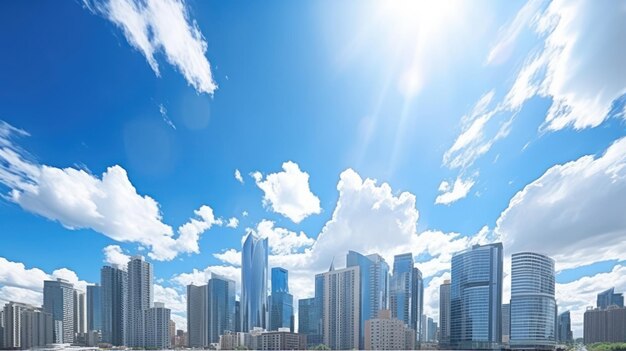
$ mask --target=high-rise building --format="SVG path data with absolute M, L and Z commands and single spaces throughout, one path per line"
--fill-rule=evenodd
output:
M 556 329 L 555 271 L 554 260 L 544 255 L 530 252 L 521 252 L 512 255 L 511 275 L 510 326 L 511 330 L 509 344 L 512 349 L 553 349 L 556 344 Z
M 501 243 L 484 245 L 475 245 L 470 248 L 452 255 L 450 299 L 451 303 L 450 324 L 450 347 L 457 349 L 495 349 L 500 347 L 501 339 L 501 315 L 502 295 L 503 249 Z
M 4 347 L 4 326 L 5 328 L 4 319 L 4 308 L 3 306 L 1 310 L 0 308 L 0 348 Z
M 128 276 L 126 271 L 109 266 L 104 266 L 101 270 L 101 324 L 102 332 L 101 339 L 103 343 L 110 344 L 114 346 L 126 346 L 127 302 Z
M 359 349 L 364 347 L 364 333 L 365 321 L 377 317 L 380 310 L 384 309 L 388 309 L 389 299 L 389 266 L 381 256 L 377 254 L 371 254 L 366 256 L 354 251 L 349 251 L 346 258 L 347 263 L 347 267 L 359 266 L 361 287 L 360 286 L 361 295 L 360 299 L 361 303 L 360 309 L 361 315 L 359 323 L 360 331 Z
M 571 328 L 571 324 L 570 311 L 566 311 L 558 315 L 557 324 L 557 330 L 558 342 L 564 344 L 573 342 L 573 336 Z
M 323 342 L 319 328 L 319 321 L 318 310 L 316 304 L 316 300 L 313 296 L 313 298 L 302 299 L 298 300 L 298 333 L 300 334 L 307 335 L 307 342 L 309 346 L 317 345 Z
M 4 333 L 3 338 L 5 342 L 1 347 L 8 349 L 9 348 L 31 349 L 37 347 L 44 346 L 53 342 L 53 322 L 52 315 L 43 311 L 43 309 L 31 305 L 15 302 L 9 302 L 4 306 L 3 313 L 3 327 Z
M 400 320 L 392 318 L 389 310 L 380 310 L 376 318 L 366 319 L 365 326 L 365 338 L 364 350 L 410 350 L 415 349 L 415 344 L 416 338 L 414 330 Z
M 444 348 L 446 348 L 450 341 L 450 280 L 444 280 L 444 283 L 440 285 L 439 304 L 439 344 Z
M 142 338 L 143 342 L 145 348 L 165 350 L 170 348 L 169 324 L 171 312 L 170 309 L 166 308 L 163 303 L 156 302 L 153 307 L 148 308 L 143 311 L 144 318 L 143 327 L 145 334 Z
M 413 270 L 413 276 L 412 281 L 413 285 L 412 289 L 411 308 L 412 327 L 415 329 L 418 342 L 424 340 L 425 336 L 427 336 L 423 330 L 422 326 L 426 325 L 426 322 L 423 318 L 423 295 L 424 291 L 422 273 L 418 268 L 414 267 Z
M 431 342 L 435 342 L 437 339 L 438 323 L 433 320 L 433 318 L 428 317 L 424 315 L 422 320 L 426 320 L 426 328 L 423 328 L 423 332 L 425 335 L 425 339 L 422 341 Z
M 610 306 L 614 305 L 618 307 L 624 307 L 624 298 L 622 293 L 615 293 L 613 287 L 607 290 L 598 294 L 597 297 L 597 308 L 602 309 L 606 309 Z
M 84 291 L 74 290 L 74 328 L 75 338 L 83 338 L 87 330 L 87 316 L 86 295 Z
M 289 293 L 288 284 L 288 272 L 286 269 L 279 267 L 274 267 L 271 271 L 271 279 L 272 283 L 270 301 L 270 320 L 269 329 L 275 331 L 281 328 L 289 328 L 291 332 L 294 332 L 293 296 Z
M 187 318 L 188 342 L 187 346 L 194 348 L 201 348 L 209 345 L 208 339 L 209 329 L 208 322 L 209 318 L 208 313 L 208 285 L 199 286 L 193 285 L 187 285 Z
M 235 328 L 234 332 L 241 332 L 241 315 L 240 302 L 241 301 L 237 300 L 235 302 Z
M 168 332 L 170 340 L 170 345 L 171 347 L 175 347 L 176 345 L 176 325 L 174 321 L 170 319 L 168 326 Z
M 221 336 L 226 331 L 234 331 L 235 327 L 235 282 L 222 276 L 213 274 L 208 283 L 208 327 L 209 325 L 208 339 L 209 343 L 218 343 L 220 334 Z
M 66 280 L 62 279 L 56 280 L 44 281 L 44 301 L 43 308 L 45 312 L 51 314 L 56 327 L 54 329 L 54 343 L 73 343 L 75 334 L 74 325 L 74 290 L 73 285 Z
M 502 307 L 502 341 L 503 343 L 508 345 L 510 337 L 510 319 L 511 321 L 510 314 L 510 304 L 503 304 Z
M 101 285 L 91 285 L 87 287 L 87 330 L 90 331 L 95 330 L 102 331 L 102 324 L 101 301 Z
M 359 326 L 360 316 L 360 272 L 358 266 L 345 268 L 346 269 L 336 270 L 331 265 L 331 270 L 322 274 L 324 291 L 323 298 L 323 334 L 324 344 L 333 349 L 359 349 L 360 330 Z
M 392 317 L 402 321 L 417 331 L 417 326 L 413 324 L 418 320 L 412 317 L 413 280 L 414 276 L 413 269 L 414 262 L 411 252 L 394 256 L 393 273 L 390 284 L 390 305 Z
M 134 347 L 145 347 L 145 342 L 144 338 L 146 335 L 144 328 L 144 311 L 153 306 L 153 271 L 152 264 L 144 260 L 144 256 L 134 256 L 128 263 L 127 269 L 128 275 L 128 295 L 127 299 L 128 309 L 127 334 L 127 346 Z
M 240 309 L 242 320 L 242 332 L 248 332 L 255 327 L 267 328 L 268 299 L 267 295 L 268 275 L 268 255 L 269 251 L 267 238 L 263 239 L 250 233 L 247 237 L 243 245 L 242 254 L 242 291 Z
M 315 302 L 314 306 L 315 310 L 314 316 L 311 318 L 315 318 L 317 323 L 318 339 L 314 340 L 309 336 L 307 339 L 309 343 L 314 343 L 314 345 L 321 344 L 324 342 L 323 330 L 324 330 L 324 290 L 324 273 L 315 275 Z M 332 262 L 329 270 L 334 270 L 334 265 Z
M 604 342 L 611 343 L 626 342 L 626 308 L 611 305 L 606 309 L 594 309 L 590 308 L 585 311 L 584 316 L 583 336 L 585 344 Z

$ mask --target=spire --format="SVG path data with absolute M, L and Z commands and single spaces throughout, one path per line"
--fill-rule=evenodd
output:
M 335 257 L 333 255 L 333 258 L 331 262 L 330 269 L 329 267 L 329 272 L 332 271 L 334 271 L 335 270 L 334 265 L 334 261 Z

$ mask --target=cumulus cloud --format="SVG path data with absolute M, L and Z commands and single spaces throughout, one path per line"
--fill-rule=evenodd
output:
M 105 257 L 104 260 L 105 263 L 114 267 L 126 270 L 127 264 L 130 260 L 130 256 L 126 255 L 123 251 L 121 247 L 117 245 L 108 245 L 103 249 L 103 253 Z
M 244 183 L 243 177 L 242 176 L 239 170 L 240 169 L 236 169 L 234 175 L 235 179 L 242 184 Z
M 309 185 L 309 174 L 300 170 L 298 164 L 289 161 L 282 164 L 283 171 L 275 173 L 269 174 L 264 178 L 260 172 L 255 172 L 251 175 L 255 179 L 256 185 L 264 192 L 263 205 L 270 208 L 275 212 L 281 214 L 290 219 L 295 223 L 299 223 L 305 218 L 313 214 L 319 214 L 321 211 L 319 198 L 311 192 Z
M 237 228 L 239 224 L 239 220 L 235 217 L 231 217 L 230 220 L 229 218 L 226 224 L 226 227 L 235 229 Z
M 196 22 L 190 18 L 185 2 L 181 0 L 108 0 L 103 2 L 88 0 L 84 0 L 86 7 L 94 13 L 101 15 L 109 20 L 122 30 L 129 44 L 142 53 L 157 76 L 160 76 L 159 65 L 155 57 L 158 53 L 162 53 L 170 64 L 180 71 L 190 85 L 194 87 L 198 92 L 212 94 L 218 88 L 212 77 L 210 64 L 205 55 L 207 48 L 207 44 Z
M 91 174 L 84 170 L 70 167 L 63 169 L 40 164 L 29 159 L 28 155 L 13 142 L 14 137 L 28 134 L 3 122 L 0 125 L 0 182 L 10 190 L 4 197 L 28 211 L 60 223 L 69 230 L 88 228 L 121 242 L 133 242 L 151 248 L 150 257 L 157 260 L 171 260 L 180 253 L 197 253 L 199 236 L 213 225 L 222 225 L 221 220 L 214 217 L 212 209 L 206 205 L 194 212 L 199 219 L 192 219 L 178 229 L 178 237 L 174 238 L 172 227 L 162 222 L 162 217 L 158 203 L 149 196 L 139 194 L 129 179 L 125 169 L 117 165 L 110 167 L 99 177 Z
M 228 264 L 233 265 L 238 267 L 241 266 L 241 251 L 236 250 L 231 248 L 220 253 L 214 253 L 213 256 L 223 262 Z
M 440 194 L 436 197 L 435 204 L 441 204 L 448 205 L 461 199 L 466 197 L 469 193 L 474 184 L 474 180 L 472 178 L 463 180 L 459 176 L 451 186 L 447 181 L 443 181 L 440 185 L 439 190 Z
M 278 255 L 294 253 L 303 248 L 311 246 L 316 241 L 309 237 L 303 232 L 298 233 L 284 229 L 286 228 L 275 227 L 273 221 L 263 220 L 257 224 L 256 230 L 250 230 L 262 238 L 268 238 L 268 243 L 272 254 Z
M 623 259 L 623 254 L 626 250 L 626 217 L 623 212 L 626 207 L 626 137 L 616 141 L 600 156 L 588 155 L 567 163 L 551 167 L 539 178 L 529 184 L 512 198 L 507 209 L 503 211 L 497 221 L 495 232 L 502 237 L 503 243 L 509 252 L 537 250 L 536 243 L 541 243 L 540 249 L 556 260 L 557 269 L 566 269 L 612 259 Z

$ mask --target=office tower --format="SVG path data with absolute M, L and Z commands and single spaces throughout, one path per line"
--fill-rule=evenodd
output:
M 176 325 L 174 321 L 172 320 L 170 320 L 168 326 L 168 332 L 170 341 L 170 345 L 171 347 L 175 347 L 176 345 Z
M 347 267 L 359 267 L 361 287 L 360 286 L 361 295 L 360 299 L 361 303 L 360 309 L 361 315 L 359 323 L 360 335 L 359 348 L 364 348 L 364 331 L 365 321 L 376 317 L 380 309 L 388 309 L 389 279 L 389 266 L 381 256 L 377 254 L 373 254 L 366 256 L 354 251 L 349 251 L 346 257 Z
M 511 279 L 511 295 L 510 308 L 511 328 L 509 344 L 512 349 L 553 349 L 556 344 L 556 320 L 555 277 L 554 260 L 544 255 L 530 252 L 512 254 Z
M 248 332 L 255 327 L 267 329 L 267 316 L 268 310 L 267 305 L 268 299 L 267 295 L 268 273 L 268 255 L 269 251 L 267 238 L 263 239 L 250 233 L 247 237 L 243 245 L 242 254 L 242 291 L 241 300 L 242 332 Z
M 62 279 L 58 279 L 53 281 L 44 281 L 44 301 L 43 308 L 45 312 L 51 314 L 55 324 L 54 339 L 54 343 L 70 343 L 74 342 L 74 290 L 73 285 L 66 280 Z
M 573 336 L 571 328 L 571 324 L 570 311 L 566 311 L 558 315 L 557 331 L 558 341 L 559 343 L 564 344 L 573 342 Z
M 449 346 L 450 338 L 450 280 L 444 280 L 444 283 L 440 285 L 439 304 L 439 341 L 440 347 L 445 348 L 448 344 Z
M 393 274 L 391 278 L 390 289 L 390 304 L 392 317 L 400 320 L 411 327 L 417 332 L 416 319 L 412 317 L 413 282 L 414 275 L 413 270 L 414 261 L 411 252 L 394 256 L 393 270 Z
M 355 266 L 339 270 L 331 270 L 323 274 L 324 297 L 323 306 L 323 332 L 324 344 L 333 349 L 359 349 L 360 330 L 359 326 L 360 316 L 360 274 L 359 267 Z
M 310 346 L 321 344 L 323 340 L 321 338 L 321 333 L 318 327 L 319 320 L 318 311 L 316 304 L 316 299 L 314 298 L 298 299 L 298 333 L 307 336 L 307 344 Z
M 187 319 L 188 341 L 187 346 L 197 348 L 205 347 L 209 345 L 208 338 L 208 322 L 209 318 L 208 313 L 208 286 L 206 285 L 201 286 L 189 285 L 187 287 Z
M 152 264 L 145 261 L 143 256 L 134 256 L 128 263 L 128 295 L 127 299 L 128 309 L 127 334 L 127 346 L 134 347 L 143 347 L 145 343 L 144 336 L 146 335 L 143 324 L 144 320 L 144 310 L 152 307 L 153 303 L 153 273 Z
M 87 287 L 87 330 L 90 331 L 95 330 L 102 331 L 102 324 L 101 301 L 101 289 L 100 285 L 91 285 Z
M 110 344 L 114 346 L 126 346 L 127 302 L 128 276 L 126 271 L 109 266 L 104 266 L 101 270 L 101 321 L 102 335 L 101 339 L 103 343 Z
M 171 313 L 170 309 L 166 308 L 163 303 L 156 302 L 153 307 L 148 308 L 143 311 L 143 329 L 145 334 L 142 338 L 144 347 L 150 349 L 157 349 L 164 350 L 170 348 L 169 325 L 170 317 Z
M 624 307 L 624 302 L 623 293 L 614 293 L 614 287 L 607 290 L 598 294 L 597 297 L 597 307 L 600 309 L 606 309 L 610 306 L 614 305 L 620 307 Z
M 428 323 L 427 321 L 428 329 L 427 340 L 430 342 L 435 342 L 437 339 L 438 323 L 433 320 L 432 318 L 428 317 Z
M 53 322 L 52 315 L 43 311 L 43 309 L 31 305 L 15 302 L 9 302 L 4 307 L 2 313 L 4 336 L 3 334 L 4 344 L 0 347 L 7 348 L 13 348 L 30 349 L 47 345 L 53 342 Z
M 74 329 L 75 337 L 83 338 L 84 335 L 87 331 L 87 316 L 86 295 L 84 291 L 74 290 L 74 296 L 73 294 L 74 302 Z
M 235 327 L 234 323 L 235 311 L 235 282 L 222 276 L 213 274 L 208 283 L 208 324 L 209 328 L 208 339 L 209 343 L 215 343 L 219 342 L 219 336 L 226 331 L 233 331 Z
M 510 335 L 510 304 L 503 304 L 502 307 L 502 341 L 505 345 L 509 343 Z
M 324 327 L 323 328 L 324 323 L 324 273 L 316 274 L 315 279 L 315 302 L 314 306 L 315 312 L 312 318 L 316 319 L 317 323 L 316 322 L 317 335 L 316 337 L 308 336 L 308 343 L 315 343 L 315 345 L 322 344 L 324 341 L 323 331 Z M 334 270 L 334 266 L 331 262 L 330 270 Z
M 421 271 L 415 267 L 413 269 L 412 287 L 411 310 L 411 316 L 412 322 L 411 324 L 416 331 L 417 340 L 422 341 L 425 335 L 422 326 L 426 325 L 426 321 L 423 318 L 423 280 Z
M 414 330 L 400 320 L 391 317 L 391 310 L 379 310 L 377 317 L 366 320 L 364 329 L 365 333 L 364 340 L 365 338 L 364 350 L 411 350 L 415 348 L 415 342 L 416 338 Z
M 270 301 L 270 330 L 277 330 L 280 328 L 289 328 L 291 332 L 294 332 L 293 296 L 289 293 L 288 284 L 288 272 L 286 269 L 279 267 L 274 267 L 271 271 L 271 279 L 272 283 Z
M 501 341 L 502 272 L 503 266 L 503 250 L 501 242 L 487 245 L 475 245 L 470 248 L 452 255 L 450 298 L 451 303 L 450 324 L 450 347 L 458 349 L 494 349 L 499 348 Z
M 587 344 L 602 342 L 611 343 L 622 342 L 626 342 L 626 308 L 611 305 L 606 309 L 595 308 L 597 309 L 588 308 L 584 314 L 584 324 L 583 329 L 584 343 Z
M 238 301 L 235 301 L 235 328 L 234 332 L 241 332 L 241 320 L 240 305 L 240 301 L 236 300 Z

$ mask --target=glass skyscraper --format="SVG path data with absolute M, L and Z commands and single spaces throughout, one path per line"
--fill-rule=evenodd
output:
M 573 336 L 571 328 L 571 324 L 570 311 L 566 311 L 558 315 L 557 324 L 557 339 L 559 343 L 571 343 L 573 340 Z
M 624 302 L 623 293 L 614 293 L 614 288 L 611 288 L 597 295 L 597 307 L 600 309 L 607 309 L 609 306 L 614 305 L 620 307 L 624 307 Z
M 104 266 L 101 270 L 101 300 L 102 342 L 116 346 L 122 346 L 126 344 L 126 328 L 127 318 L 126 314 L 128 277 L 127 272 L 121 269 L 108 266 Z
M 394 256 L 393 270 L 393 274 L 391 278 L 390 291 L 390 304 L 392 316 L 402 321 L 411 327 L 416 330 L 415 320 L 412 316 L 413 280 L 414 276 L 413 269 L 414 261 L 411 253 L 407 253 Z
M 388 309 L 389 281 L 389 266 L 381 256 L 377 254 L 373 254 L 366 256 L 354 251 L 349 251 L 346 258 L 347 262 L 347 267 L 359 267 L 361 287 L 360 288 L 361 295 L 360 334 L 359 348 L 363 349 L 365 347 L 364 342 L 364 331 L 365 321 L 371 319 L 378 317 L 378 311 L 384 309 Z
M 319 325 L 319 319 L 318 310 L 316 306 L 316 298 L 301 299 L 299 300 L 298 309 L 299 314 L 298 321 L 298 333 L 307 335 L 307 344 L 310 346 L 319 344 L 323 342 Z
M 87 331 L 97 330 L 101 332 L 102 328 L 101 298 L 101 287 L 98 285 L 91 285 L 87 287 Z
M 209 346 L 208 337 L 208 319 L 208 285 L 197 286 L 192 284 L 187 286 L 187 346 L 193 348 L 201 348 Z
M 416 332 L 417 341 L 424 341 L 425 336 L 424 334 L 425 332 L 423 327 L 426 322 L 423 315 L 423 293 L 424 289 L 423 284 L 423 279 L 421 271 L 415 267 L 413 269 L 413 276 L 412 280 L 413 284 L 412 290 L 411 309 L 411 317 L 412 321 L 411 326 Z
M 242 332 L 248 332 L 256 326 L 267 330 L 267 316 L 268 310 L 267 306 L 268 300 L 267 294 L 268 276 L 268 238 L 262 239 L 251 233 L 247 237 L 243 245 L 242 254 L 242 292 L 240 305 L 242 321 Z
M 449 344 L 450 338 L 450 280 L 444 280 L 444 283 L 440 285 L 439 304 L 439 345 L 445 348 Z
M 74 328 L 74 290 L 73 285 L 66 280 L 61 279 L 44 281 L 44 286 L 43 295 L 44 299 L 43 308 L 45 312 L 51 314 L 55 325 L 61 325 L 61 329 L 55 328 L 53 335 L 55 343 L 70 343 L 74 342 L 75 329 Z
M 279 267 L 275 267 L 271 269 L 272 292 L 270 298 L 270 330 L 276 331 L 280 328 L 289 328 L 292 333 L 294 331 L 293 296 L 289 293 L 288 284 L 288 272 L 286 269 Z
M 144 327 L 144 310 L 153 307 L 153 271 L 152 264 L 145 261 L 143 256 L 134 256 L 128 263 L 128 299 L 127 297 L 128 309 L 127 338 L 127 346 L 136 347 L 144 347 L 146 331 Z
M 214 343 L 219 342 L 219 337 L 226 331 L 234 332 L 235 328 L 235 282 L 222 276 L 212 274 L 212 278 L 208 281 L 208 313 L 209 319 L 208 323 L 209 329 L 209 342 Z
M 510 326 L 511 330 L 509 343 L 512 349 L 553 349 L 556 344 L 556 320 L 555 277 L 554 260 L 544 255 L 530 252 L 520 252 L 512 255 L 511 277 L 511 298 L 510 305 L 511 321 Z
M 496 349 L 500 347 L 501 339 L 501 315 L 502 295 L 503 249 L 501 242 L 482 246 L 477 245 L 453 255 L 451 267 L 451 294 L 450 347 L 457 349 Z

